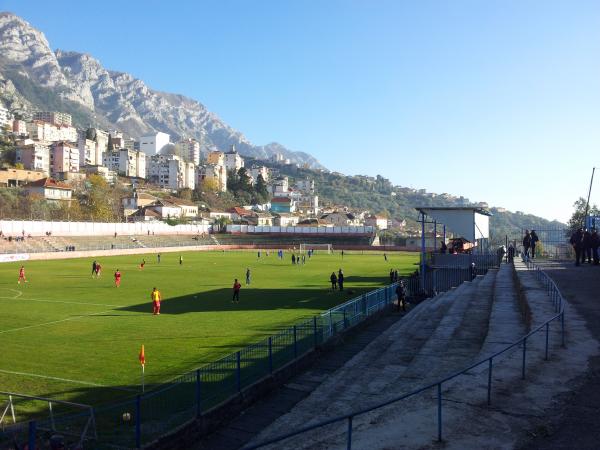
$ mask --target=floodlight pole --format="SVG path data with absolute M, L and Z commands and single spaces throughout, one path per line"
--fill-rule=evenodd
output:
M 581 227 L 586 228 L 585 223 L 586 221 L 589 208 L 589 204 L 591 193 L 593 182 L 594 175 L 595 171 L 595 167 L 593 167 L 588 194 L 585 211 L 585 213 L 583 217 L 583 223 Z

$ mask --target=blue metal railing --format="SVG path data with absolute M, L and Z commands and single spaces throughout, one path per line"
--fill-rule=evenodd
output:
M 555 283 L 540 267 L 527 260 L 526 265 L 529 270 L 534 270 L 535 276 L 543 285 L 553 303 L 555 314 L 543 323 L 516 341 L 499 351 L 463 369 L 434 382 L 405 394 L 363 409 L 357 410 L 287 433 L 275 437 L 243 448 L 243 450 L 251 450 L 263 447 L 332 424 L 347 421 L 346 446 L 348 450 L 352 448 L 352 426 L 354 418 L 367 413 L 414 396 L 423 392 L 435 389 L 437 400 L 437 441 L 442 441 L 443 434 L 442 407 L 442 385 L 455 378 L 468 372 L 477 367 L 484 365 L 488 365 L 487 396 L 487 404 L 491 405 L 493 361 L 503 354 L 522 344 L 522 358 L 521 377 L 525 380 L 526 374 L 527 340 L 540 331 L 545 329 L 545 346 L 544 359 L 548 361 L 549 343 L 549 327 L 552 322 L 560 321 L 561 345 L 565 348 L 564 301 L 562 295 Z

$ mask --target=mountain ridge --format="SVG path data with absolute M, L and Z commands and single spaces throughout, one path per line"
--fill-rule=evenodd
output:
M 65 102 L 71 102 L 80 106 L 82 119 L 121 130 L 133 138 L 156 131 L 169 133 L 175 141 L 188 136 L 202 142 L 203 151 L 226 150 L 235 145 L 240 154 L 257 158 L 266 159 L 276 153 L 280 153 L 292 162 L 314 168 L 323 168 L 316 158 L 305 152 L 295 152 L 277 143 L 278 152 L 273 149 L 273 143 L 262 145 L 254 145 L 239 131 L 232 128 L 198 101 L 181 94 L 164 92 L 152 89 L 142 80 L 126 72 L 106 68 L 92 54 L 60 49 L 53 51 L 45 35 L 20 17 L 8 12 L 0 12 L 0 89 L 12 109 L 28 111 L 45 107 L 42 101 L 31 101 L 27 93 L 18 88 L 25 83 L 22 79 L 15 83 L 15 72 L 37 84 L 45 98 L 54 96 Z M 1 86 L 10 80 L 13 86 L 2 92 Z M 67 108 L 71 107 L 70 103 L 65 103 Z M 82 127 L 88 124 L 78 123 Z

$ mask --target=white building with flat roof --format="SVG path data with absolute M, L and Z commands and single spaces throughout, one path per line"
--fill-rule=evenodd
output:
M 195 189 L 195 164 L 187 162 L 175 155 L 155 155 L 150 158 L 148 172 L 148 177 L 149 181 L 165 188 L 176 190 L 186 188 Z
M 200 165 L 200 144 L 197 140 L 190 138 L 181 140 L 178 144 L 182 149 L 184 155 L 186 155 L 188 160 L 196 165 Z
M 72 119 L 71 115 L 66 113 L 53 111 L 38 111 L 33 114 L 33 119 L 57 125 L 61 125 L 72 126 Z
M 233 170 L 237 172 L 241 167 L 244 167 L 244 161 L 237 151 L 233 144 L 230 151 L 224 154 L 225 158 L 225 166 L 227 170 Z
M 0 105 L 0 127 L 10 126 L 12 129 L 12 115 L 8 109 L 6 108 L 1 104 Z
M 64 141 L 60 141 L 52 144 L 50 147 L 50 170 L 51 176 L 56 177 L 59 173 L 68 172 L 79 172 L 80 165 L 79 160 L 79 149 L 74 145 Z
M 48 145 L 40 142 L 34 142 L 28 144 L 17 146 L 16 151 L 16 162 L 23 164 L 23 168 L 30 170 L 37 170 L 42 171 L 46 174 L 49 174 L 50 170 L 50 150 Z
M 140 138 L 140 150 L 149 156 L 158 155 L 163 148 L 170 143 L 170 135 L 162 132 L 157 132 L 152 134 L 144 136 Z
M 103 160 L 103 165 L 109 169 L 118 173 L 119 175 L 129 177 L 146 178 L 146 154 L 142 152 L 123 148 L 110 152 L 104 153 Z

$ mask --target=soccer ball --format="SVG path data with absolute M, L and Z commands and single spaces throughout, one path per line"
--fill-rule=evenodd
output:
M 131 414 L 129 412 L 125 412 L 124 414 L 123 412 L 122 418 L 124 422 L 129 422 L 131 419 Z

